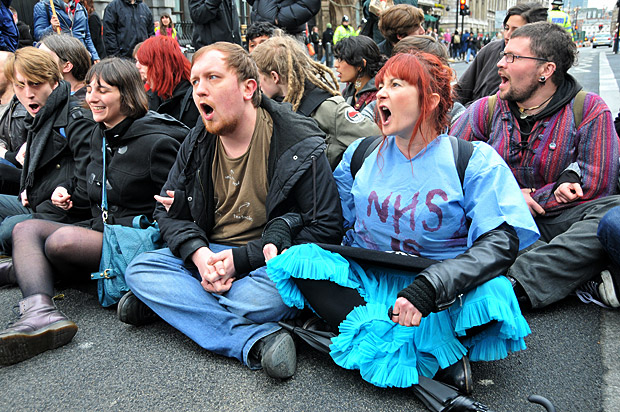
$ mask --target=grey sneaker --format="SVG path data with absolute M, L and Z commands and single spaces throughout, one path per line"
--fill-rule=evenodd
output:
M 259 340 L 255 345 L 256 352 L 261 362 L 262 367 L 269 377 L 281 379 L 286 379 L 292 377 L 296 370 L 296 351 L 295 344 L 291 335 L 286 331 L 282 329 Z
M 579 288 L 576 292 L 577 297 L 584 303 L 593 303 L 606 308 L 619 308 L 620 306 L 619 296 L 620 288 L 619 289 L 620 284 L 617 273 L 612 270 L 604 270 L 598 279 L 587 282 Z

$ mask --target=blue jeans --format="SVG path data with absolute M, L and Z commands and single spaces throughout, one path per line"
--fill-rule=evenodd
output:
M 474 59 L 476 56 L 476 50 L 472 48 L 467 48 L 466 61 L 468 64 L 470 60 L 470 55 L 473 55 Z
M 12 231 L 15 225 L 20 222 L 32 218 L 32 210 L 26 207 L 24 207 L 16 195 L 0 195 L 0 252 L 7 254 L 10 254 L 12 249 Z
M 267 275 L 265 266 L 260 268 L 233 282 L 229 291 L 221 295 L 210 293 L 204 290 L 200 283 L 200 276 L 196 267 L 185 265 L 181 259 L 175 256 L 166 248 L 142 254 L 131 263 L 125 274 L 127 283 L 135 295 L 168 323 L 186 335 L 203 348 L 222 355 L 238 359 L 252 369 L 261 369 L 260 362 L 248 356 L 251 348 L 258 340 L 280 329 L 276 321 L 294 317 L 298 311 L 284 304 L 274 284 Z M 209 247 L 215 253 L 231 247 L 211 243 Z
M 599 240 L 617 268 L 620 268 L 620 207 L 615 207 L 605 214 L 605 215 L 599 223 L 597 235 Z

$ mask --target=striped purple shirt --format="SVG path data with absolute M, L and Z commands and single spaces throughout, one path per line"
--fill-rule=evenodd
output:
M 521 188 L 535 188 L 532 198 L 546 210 L 547 214 L 569 208 L 587 201 L 617 193 L 619 166 L 619 140 L 614 127 L 612 115 L 608 107 L 600 97 L 593 93 L 587 93 L 584 103 L 583 120 L 576 129 L 573 110 L 574 100 L 554 114 L 537 122 L 531 130 L 537 130 L 528 137 L 528 150 L 519 150 L 516 146 L 522 141 L 516 120 L 510 110 L 507 102 L 498 97 L 489 128 L 488 115 L 488 97 L 483 97 L 472 104 L 459 118 L 450 130 L 450 134 L 466 140 L 480 140 L 488 143 L 501 155 L 511 169 Z M 553 193 L 555 183 L 564 170 L 571 164 L 576 164 L 579 168 L 583 198 L 567 204 L 557 202 Z

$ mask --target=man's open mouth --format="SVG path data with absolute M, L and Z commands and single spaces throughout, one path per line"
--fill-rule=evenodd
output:
M 201 109 L 205 116 L 210 116 L 213 112 L 213 108 L 209 105 L 205 103 L 202 103 L 201 105 Z

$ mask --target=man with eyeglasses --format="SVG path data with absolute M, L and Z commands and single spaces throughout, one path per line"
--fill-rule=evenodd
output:
M 586 282 L 593 281 L 590 290 L 578 292 L 586 300 L 597 300 L 610 305 L 602 296 L 616 296 L 615 277 L 608 274 L 610 260 L 596 236 L 599 222 L 608 210 L 620 204 L 620 199 L 617 195 L 619 142 L 609 108 L 597 94 L 581 92 L 581 86 L 566 72 L 574 64 L 577 49 L 569 34 L 559 26 L 548 22 L 540 22 L 526 25 L 514 31 L 497 65 L 501 81 L 498 94 L 475 101 L 457 121 L 450 132 L 455 136 L 468 140 L 481 140 L 493 146 L 508 164 L 520 185 L 524 199 L 534 217 L 541 234 L 540 240 L 518 257 L 507 274 L 522 305 L 542 308 L 565 297 Z M 599 276 L 606 271 L 605 282 Z
M 530 3 L 526 4 L 519 4 L 510 8 L 507 13 L 503 23 L 503 40 L 499 39 L 490 43 L 479 50 L 476 57 L 468 68 L 460 78 L 455 90 L 457 95 L 457 101 L 466 106 L 478 99 L 496 93 L 500 83 L 496 65 L 499 59 L 498 53 L 504 50 L 504 48 L 510 38 L 513 31 L 526 24 L 547 20 L 548 9 L 537 3 Z

